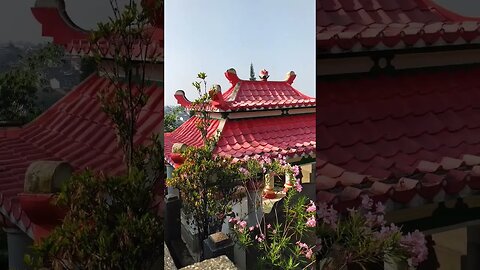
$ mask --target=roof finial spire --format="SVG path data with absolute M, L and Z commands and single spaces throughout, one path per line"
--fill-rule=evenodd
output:
M 250 81 L 256 81 L 256 78 L 253 66 L 253 63 L 251 63 L 250 68 Z
M 266 81 L 267 81 L 268 77 L 269 79 L 269 74 L 267 70 L 265 69 L 264 69 L 260 71 L 259 76 L 261 80 Z

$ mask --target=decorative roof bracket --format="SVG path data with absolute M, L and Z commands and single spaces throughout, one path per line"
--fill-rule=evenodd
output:
M 70 18 L 66 12 L 64 0 L 37 0 L 34 7 L 31 10 L 33 15 L 42 26 L 42 35 L 48 37 L 52 37 L 55 44 L 64 45 L 68 44 L 73 40 L 80 40 L 88 37 L 88 31 L 85 30 L 77 26 Z

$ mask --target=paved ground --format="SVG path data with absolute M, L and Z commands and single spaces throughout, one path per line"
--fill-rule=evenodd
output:
M 225 256 L 221 256 L 216 258 L 203 261 L 199 263 L 182 268 L 181 270 L 238 270 L 238 268 Z

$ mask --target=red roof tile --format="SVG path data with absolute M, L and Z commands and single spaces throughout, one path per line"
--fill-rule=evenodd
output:
M 438 44 L 451 44 L 455 42 L 468 43 L 479 37 L 480 22 L 479 18 L 471 18 L 458 15 L 441 7 L 430 0 L 385 0 L 381 1 L 375 0 L 317 0 L 317 47 L 320 51 L 329 52 L 339 52 L 343 51 L 382 48 L 398 49 L 413 46 L 419 41 L 423 41 L 427 45 Z
M 209 136 L 216 134 L 217 130 L 220 131 L 220 137 L 214 152 L 217 154 L 227 156 L 234 158 L 242 158 L 246 156 L 264 155 L 277 156 L 281 154 L 282 156 L 293 157 L 314 156 L 316 144 L 315 137 L 315 116 L 312 112 L 311 114 L 293 115 L 272 117 L 256 118 L 232 119 L 220 120 L 212 119 L 209 129 Z M 196 117 L 192 117 L 186 122 L 173 132 L 165 134 L 165 155 L 168 161 L 173 165 L 173 162 L 170 157 L 172 146 L 176 143 L 183 143 L 190 146 L 199 146 L 203 144 L 201 136 L 195 124 L 200 120 Z M 220 121 L 225 121 L 222 129 L 220 129 Z
M 215 97 L 209 110 L 214 111 L 249 111 L 256 110 L 279 109 L 306 107 L 316 107 L 316 99 L 303 94 L 294 88 L 292 84 L 296 76 L 294 72 L 290 72 L 288 78 L 284 81 L 275 81 L 261 80 L 257 81 L 243 80 L 239 79 L 234 69 L 230 69 L 225 72 L 225 76 L 231 82 L 231 87 L 224 93 L 218 93 Z M 185 98 L 183 91 L 177 91 L 175 96 L 180 105 L 188 107 L 192 104 Z
M 348 192 L 349 196 L 342 195 L 345 188 L 356 188 L 379 199 L 407 204 L 415 195 L 426 201 L 433 201 L 443 192 L 447 194 L 457 194 L 467 187 L 479 190 L 478 179 L 474 177 L 476 166 L 480 164 L 480 114 L 479 109 L 480 83 L 477 79 L 480 75 L 480 67 L 464 67 L 446 70 L 412 71 L 398 73 L 394 75 L 367 75 L 360 77 L 322 80 L 318 82 L 318 98 L 325 102 L 317 110 L 317 182 L 319 201 L 336 202 L 339 208 L 348 206 L 354 203 L 344 199 L 359 192 Z M 351 87 L 358 89 L 369 89 L 364 93 L 368 98 L 352 94 Z M 325 177 L 332 178 L 324 184 Z
M 75 25 L 66 12 L 65 8 L 65 4 L 63 0 L 53 2 L 49 1 L 37 0 L 32 10 L 34 17 L 39 21 L 42 26 L 42 35 L 52 37 L 54 43 L 65 47 L 67 53 L 74 55 L 89 55 L 92 47 L 89 37 L 89 32 Z M 152 39 L 152 41 L 147 50 L 145 46 L 139 43 L 134 45 L 133 56 L 143 59 L 143 54 L 148 59 L 156 59 L 163 58 L 163 50 L 164 46 L 163 41 L 163 13 L 160 19 L 155 20 L 161 22 L 159 25 L 155 24 L 147 29 Z M 111 44 L 106 40 L 100 49 L 104 57 L 109 58 L 113 58 L 115 52 Z
M 291 86 L 296 76 L 294 72 L 290 72 L 286 81 L 248 81 L 239 79 L 234 69 L 230 69 L 224 73 L 232 85 L 229 90 L 222 94 L 218 87 L 210 91 L 213 100 L 207 110 L 215 112 L 235 113 L 233 118 L 227 117 L 221 120 L 212 119 L 209 131 L 209 137 L 219 131 L 219 140 L 214 153 L 235 158 L 241 158 L 246 156 L 265 155 L 276 156 L 280 155 L 292 157 L 314 156 L 316 144 L 315 135 L 315 116 L 313 112 L 302 111 L 295 114 L 296 108 L 315 108 L 316 100 L 303 94 Z M 194 116 L 173 132 L 165 134 L 166 159 L 173 165 L 170 155 L 174 143 L 182 143 L 192 146 L 202 145 L 202 140 L 196 124 L 199 120 L 198 116 Z M 194 105 L 186 99 L 183 91 L 178 91 L 175 95 L 179 103 L 187 108 Z M 283 113 L 273 116 L 263 112 L 272 109 L 288 109 L 290 113 Z
M 304 114 L 279 117 L 259 118 L 231 120 L 227 120 L 216 148 L 215 152 L 219 154 L 236 158 L 241 158 L 245 156 L 262 155 L 278 156 L 279 154 L 290 157 L 309 156 L 313 156 L 315 149 L 315 114 Z
M 189 146 L 199 146 L 203 145 L 203 142 L 201 134 L 196 125 L 200 122 L 200 119 L 196 117 L 192 117 L 175 130 L 169 133 L 165 133 L 165 147 L 164 151 L 165 153 L 165 157 L 169 163 L 174 164 L 170 157 L 173 145 L 176 143 L 182 143 Z M 215 119 L 212 119 L 209 127 L 207 137 L 209 138 L 216 134 L 220 121 Z
M 228 102 L 228 110 L 236 111 L 239 110 L 270 109 L 281 108 L 304 107 L 314 107 L 316 103 L 315 98 L 310 97 L 293 88 L 291 84 L 286 81 L 258 81 L 240 80 L 229 88 L 223 95 L 224 100 Z
M 34 121 L 19 129 L 6 130 L 0 131 L 0 191 L 3 199 L 0 205 L 8 213 L 19 205 L 15 198 L 23 189 L 25 173 L 27 168 L 34 160 L 62 160 L 68 162 L 77 170 L 88 168 L 95 170 L 101 170 L 113 174 L 118 174 L 125 169 L 121 150 L 117 147 L 116 136 L 112 124 L 102 111 L 96 94 L 103 89 L 108 91 L 109 80 L 96 75 L 92 75 Z M 150 97 L 149 101 L 139 119 L 138 132 L 136 138 L 137 143 L 143 143 L 150 134 L 163 132 L 163 106 L 161 102 L 163 98 L 163 89 L 154 85 L 146 90 Z M 28 217 L 17 218 L 19 212 L 15 215 L 10 215 L 11 221 L 20 227 L 24 226 L 27 233 L 30 228 L 28 224 L 23 223 Z

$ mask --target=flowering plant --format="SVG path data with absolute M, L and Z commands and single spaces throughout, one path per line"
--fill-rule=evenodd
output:
M 233 217 L 229 221 L 233 229 L 233 237 L 242 246 L 256 251 L 260 254 L 259 267 L 269 269 L 306 269 L 313 265 L 316 258 L 320 263 L 321 269 L 349 269 L 356 266 L 362 269 L 368 269 L 384 262 L 394 263 L 404 261 L 411 267 L 416 267 L 427 258 L 428 253 L 424 235 L 418 231 L 403 234 L 398 227 L 393 224 L 387 225 L 384 218 L 385 208 L 381 202 L 376 203 L 370 198 L 364 195 L 361 206 L 357 209 L 349 209 L 348 214 L 344 216 L 340 215 L 333 207 L 325 204 L 316 205 L 298 193 L 303 190 L 299 178 L 299 167 L 288 165 L 282 157 L 275 161 L 265 157 L 258 157 L 255 159 L 245 158 L 240 168 L 245 180 L 251 179 L 259 173 L 268 173 L 272 171 L 291 175 L 292 188 L 286 191 L 283 208 L 279 214 L 274 207 L 274 220 L 270 223 L 268 216 L 264 216 L 250 225 L 251 221 Z M 316 229 L 316 236 L 310 232 Z
M 238 168 L 239 164 L 234 163 L 231 158 L 223 157 L 213 154 L 213 148 L 216 141 L 213 137 L 212 139 L 206 139 L 206 145 L 199 147 L 191 146 L 186 148 L 185 152 L 182 154 L 185 158 L 183 164 L 174 171 L 172 177 L 166 181 L 168 186 L 179 189 L 182 200 L 182 211 L 187 218 L 187 222 L 195 226 L 200 237 L 199 242 L 207 238 L 209 234 L 220 231 L 222 225 L 228 212 L 230 212 L 235 201 L 234 196 L 237 191 L 238 179 L 242 177 Z
M 253 221 L 234 217 L 230 218 L 229 221 L 233 230 L 233 237 L 243 248 L 250 248 L 259 252 L 258 268 L 263 269 L 305 269 L 313 265 L 315 261 L 315 240 L 314 233 L 316 225 L 316 207 L 313 201 L 308 200 L 305 196 L 298 196 L 301 189 L 298 166 L 292 166 L 286 162 L 284 158 L 280 156 L 276 159 L 271 159 L 267 157 L 257 157 L 255 158 L 245 158 L 240 169 L 244 176 L 244 180 L 250 180 L 260 173 L 268 173 L 273 172 L 286 174 L 291 176 L 291 184 L 296 187 L 288 189 L 283 200 L 283 207 L 277 207 L 281 209 L 279 213 L 275 207 L 273 210 L 274 215 L 273 219 L 267 215 L 262 216 Z
M 363 196 L 361 206 L 357 209 L 348 209 L 348 215 L 342 217 L 333 207 L 325 204 L 319 204 L 317 214 L 319 221 L 319 225 L 317 228 L 317 236 L 322 242 L 321 248 L 319 245 L 319 256 L 323 258 L 322 269 L 345 269 L 356 266 L 366 269 L 373 265 L 385 262 L 394 263 L 401 261 L 407 261 L 410 267 L 415 267 L 427 258 L 428 252 L 424 235 L 417 231 L 403 235 L 399 228 L 393 224 L 387 225 L 384 218 L 385 208 L 381 202 L 374 203 L 372 199 L 367 196 Z

